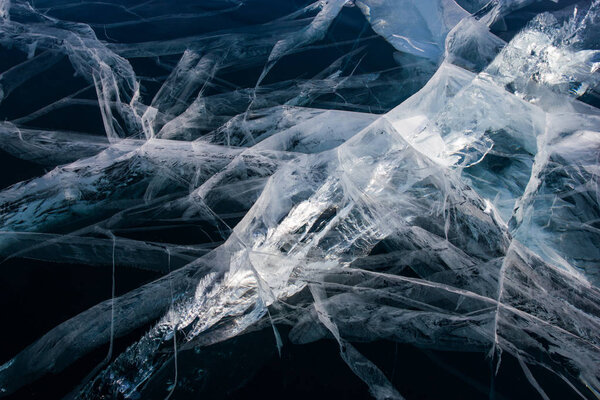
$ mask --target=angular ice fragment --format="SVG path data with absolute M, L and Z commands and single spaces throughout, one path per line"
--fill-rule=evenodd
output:
M 437 61 L 443 54 L 446 35 L 462 19 L 469 15 L 466 11 L 456 4 L 454 0 L 428 0 L 415 2 L 407 0 L 394 1 L 358 0 L 354 3 L 359 7 L 376 32 L 382 36 L 398 50 Z

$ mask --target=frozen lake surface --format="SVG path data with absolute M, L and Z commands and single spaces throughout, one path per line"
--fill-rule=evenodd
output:
M 0 351 L 0 397 L 98 399 L 286 398 L 399 399 L 600 398 L 600 0 L 325 0 L 105 0 L 0 0 L 0 307 L 4 311 Z

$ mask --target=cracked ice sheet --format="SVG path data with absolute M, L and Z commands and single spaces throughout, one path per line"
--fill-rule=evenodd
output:
M 13 43 L 34 57 L 2 75 L 7 78 L 21 70 L 30 79 L 44 72 L 34 48 L 57 52 L 57 43 L 83 43 L 66 49 L 72 65 L 94 87 L 108 140 L 86 137 L 83 133 L 27 127 L 28 118 L 2 123 L 3 148 L 18 157 L 58 167 L 43 176 L 11 187 L 1 192 L 3 255 L 108 265 L 117 248 L 121 263 L 139 268 L 138 254 L 167 256 L 167 268 L 155 261 L 145 267 L 167 273 L 163 278 L 96 306 L 57 326 L 0 368 L 0 386 L 9 393 L 49 372 L 59 372 L 100 345 L 159 320 L 138 342 L 102 365 L 72 395 L 91 399 L 116 390 L 129 398 L 145 394 L 145 385 L 156 380 L 178 352 L 210 345 L 270 324 L 280 345 L 277 324 L 291 325 L 290 339 L 300 344 L 331 336 L 339 343 L 341 356 L 377 399 L 402 397 L 379 367 L 359 353 L 351 342 L 384 339 L 442 350 L 475 351 L 492 355 L 500 369 L 503 352 L 517 359 L 526 378 L 543 397 L 549 396 L 535 379 L 533 366 L 551 371 L 584 398 L 598 391 L 600 294 L 598 288 L 598 110 L 575 99 L 597 87 L 597 54 L 588 27 L 598 16 L 598 1 L 567 18 L 545 14 L 536 18 L 508 43 L 496 38 L 487 26 L 528 1 L 500 2 L 473 18 L 452 1 L 404 2 L 405 7 L 392 7 L 392 1 L 355 1 L 376 32 L 400 51 L 435 61 L 445 59 L 420 91 L 383 115 L 302 107 L 321 92 L 364 86 L 384 75 L 384 70 L 362 75 L 342 68 L 356 52 L 356 46 L 311 79 L 262 83 L 282 60 L 324 39 L 347 2 L 318 2 L 261 28 L 270 34 L 255 38 L 253 29 L 151 43 L 104 45 L 84 23 L 62 24 L 21 3 L 0 3 L 0 16 L 6 28 L 2 43 Z M 118 235 L 161 222 L 202 224 L 217 236 L 197 239 L 193 247 L 122 238 Z M 152 99 L 143 99 L 129 57 L 155 57 L 178 54 Z M 252 53 L 249 65 L 264 65 L 254 87 L 235 87 L 217 74 Z M 369 107 L 377 105 L 361 95 L 355 98 Z M 231 53 L 221 54 L 221 46 L 233 44 Z M 227 91 L 210 94 L 208 86 Z

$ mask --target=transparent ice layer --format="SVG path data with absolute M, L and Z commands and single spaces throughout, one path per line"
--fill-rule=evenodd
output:
M 536 378 L 535 371 L 548 370 L 581 398 L 600 396 L 600 77 L 600 2 L 466 1 L 440 0 L 331 0 L 312 3 L 212 0 L 201 6 L 185 2 L 93 2 L 0 0 L 0 45 L 7 55 L 0 78 L 0 149 L 14 158 L 41 165 L 41 173 L 0 190 L 0 253 L 4 260 L 20 258 L 112 268 L 142 268 L 161 274 L 160 278 L 121 295 L 108 299 L 57 325 L 0 367 L 0 395 L 12 393 L 50 373 L 58 373 L 108 343 L 108 354 L 69 395 L 75 398 L 144 398 L 174 365 L 166 397 L 177 396 L 178 383 L 177 355 L 219 343 L 250 331 L 272 326 L 275 345 L 282 351 L 281 326 L 288 326 L 291 343 L 307 343 L 328 337 L 339 343 L 340 356 L 378 399 L 403 398 L 380 367 L 359 352 L 354 344 L 384 339 L 430 349 L 480 352 L 491 359 L 497 372 L 506 353 L 517 360 L 527 380 L 544 399 L 554 397 Z M 191 226 L 197 228 L 185 244 L 155 231 Z M 115 351 L 113 342 L 145 327 L 145 333 L 122 352 Z M 56 79 L 63 84 L 46 88 L 47 79 Z M 515 15 L 531 17 L 517 27 Z

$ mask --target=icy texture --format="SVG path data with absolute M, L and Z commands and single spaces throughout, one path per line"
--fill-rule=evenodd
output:
M 160 272 L 163 278 L 106 301 L 62 323 L 0 367 L 0 390 L 7 395 L 51 372 L 59 372 L 103 344 L 112 343 L 108 356 L 71 395 L 91 399 L 117 392 L 134 399 L 177 360 L 177 354 L 220 342 L 251 330 L 272 326 L 276 345 L 282 345 L 277 326 L 288 325 L 292 342 L 306 343 L 330 336 L 339 343 L 341 357 L 377 398 L 402 398 L 383 372 L 351 343 L 387 339 L 426 348 L 485 353 L 501 368 L 503 352 L 517 358 L 525 376 L 544 399 L 552 396 L 537 382 L 531 366 L 546 369 L 571 386 L 574 394 L 588 399 L 600 394 L 600 111 L 594 107 L 600 76 L 600 2 L 582 3 L 538 15 L 507 42 L 490 32 L 490 26 L 532 1 L 487 2 L 440 0 L 336 0 L 316 2 L 258 24 L 178 37 L 120 39 L 128 29 L 173 18 L 157 2 L 113 6 L 127 16 L 111 22 L 61 20 L 70 8 L 86 8 L 85 3 L 0 1 L 0 45 L 23 52 L 23 59 L 0 74 L 0 104 L 10 104 L 12 93 L 66 61 L 77 79 L 74 91 L 0 123 L 0 148 L 11 155 L 46 166 L 49 172 L 0 191 L 0 252 L 3 257 L 139 268 Z M 304 53 L 334 47 L 327 38 L 341 12 L 355 5 L 380 38 L 355 37 L 348 52 L 316 72 L 290 77 L 282 72 Z M 90 107 L 101 116 L 104 135 L 41 126 L 44 117 L 78 108 Z M 204 231 L 188 245 L 131 238 L 126 233 L 159 228 L 165 224 L 198 225 Z M 385 40 L 394 48 L 395 68 L 359 69 L 368 40 Z M 219 0 L 208 11 L 177 14 L 180 19 L 208 18 L 252 8 L 252 3 Z M 113 354 L 113 341 L 151 323 L 152 328 L 121 354 Z M 250 83 L 228 83 L 227 74 L 246 69 L 259 71 Z M 150 59 L 162 72 L 154 77 L 133 67 Z M 159 87 L 148 97 L 144 85 Z
M 376 0 L 359 0 L 355 2 L 373 26 L 374 31 L 386 38 L 397 50 L 436 60 L 443 54 L 445 38 L 449 31 L 462 19 L 469 14 L 452 0 L 428 0 L 420 1 L 402 0 L 393 2 Z

